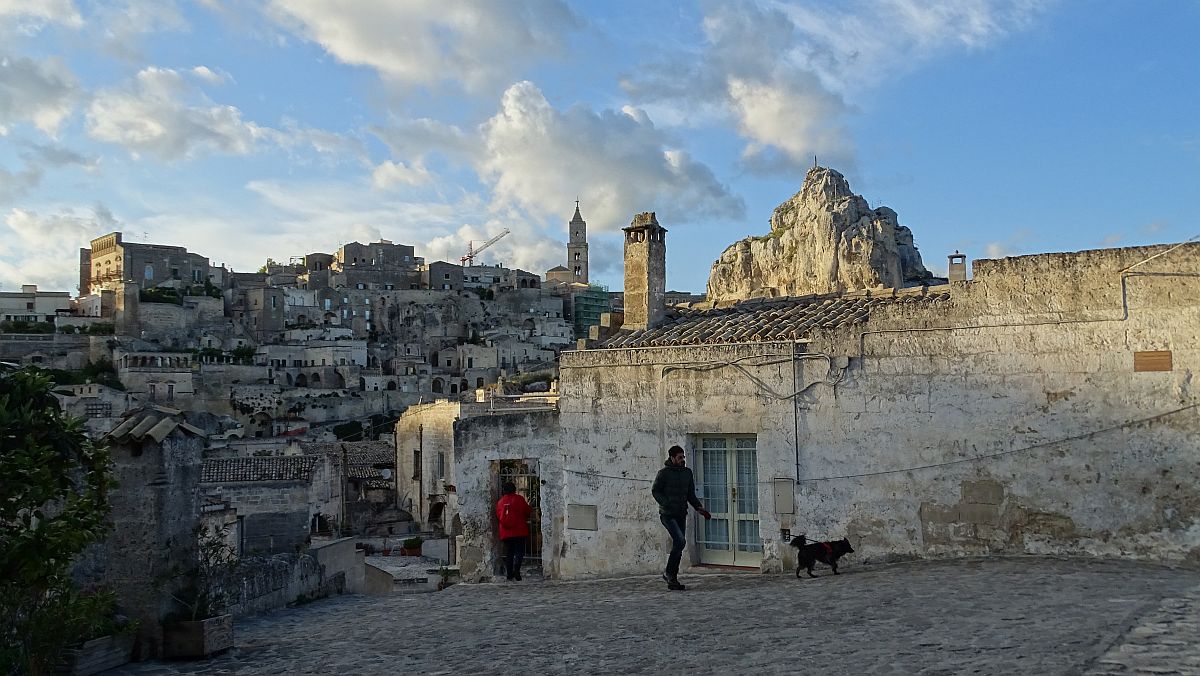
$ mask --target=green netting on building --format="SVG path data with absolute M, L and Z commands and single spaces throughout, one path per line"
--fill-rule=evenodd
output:
M 587 338 L 589 327 L 599 324 L 601 313 L 609 312 L 609 298 L 607 288 L 597 285 L 589 285 L 588 289 L 572 292 L 573 321 L 576 338 Z

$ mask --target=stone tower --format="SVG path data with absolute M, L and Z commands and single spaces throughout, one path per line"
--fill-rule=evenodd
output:
M 567 246 L 567 267 L 572 273 L 571 281 L 581 283 L 588 283 L 589 278 L 588 265 L 588 245 L 586 239 L 586 223 L 580 214 L 578 200 L 574 216 L 569 224 L 569 240 Z
M 661 322 L 665 313 L 665 239 L 666 229 L 659 225 L 654 212 L 644 212 L 635 216 L 630 226 L 625 228 L 624 255 L 625 278 L 624 287 L 624 319 L 623 328 L 630 330 L 641 330 L 653 328 Z

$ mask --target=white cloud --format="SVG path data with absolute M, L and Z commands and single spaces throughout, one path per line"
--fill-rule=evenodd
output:
M 844 121 L 853 110 L 853 102 L 878 83 L 909 72 L 923 62 L 957 50 L 985 48 L 1010 33 L 1030 25 L 1044 3 L 1038 0 L 853 0 L 841 3 L 772 0 L 706 1 L 703 25 L 706 43 L 690 53 L 667 55 L 663 61 L 642 65 L 621 84 L 634 101 L 678 107 L 695 113 L 677 113 L 675 119 L 712 118 L 714 109 L 724 109 L 748 143 L 743 154 L 750 169 L 774 171 L 807 167 L 814 153 L 842 166 L 852 163 L 853 149 Z
M 166 161 L 190 157 L 203 149 L 237 155 L 249 154 L 261 140 L 271 135 L 274 131 L 242 120 L 241 111 L 232 106 L 214 104 L 185 80 L 180 71 L 150 67 L 138 73 L 132 86 L 100 92 L 90 105 L 87 115 L 87 131 L 93 138 L 122 146 L 135 155 L 146 154 Z
M 232 80 L 231 76 L 227 73 L 223 71 L 218 72 L 211 69 L 206 66 L 200 65 L 191 69 L 192 74 L 198 78 L 210 84 L 218 85 L 227 83 Z
M 144 35 L 159 34 L 187 29 L 187 23 L 174 0 L 156 0 L 150 3 L 143 0 L 120 0 L 96 6 L 88 22 L 98 36 L 105 50 L 114 56 L 136 62 L 144 60 L 139 49 L 139 42 Z
M 540 217 L 569 218 L 576 197 L 582 200 L 590 231 L 612 231 L 627 224 L 637 211 L 658 211 L 667 228 L 672 220 L 685 221 L 692 217 L 737 219 L 743 216 L 744 204 L 713 176 L 712 172 L 673 144 L 668 135 L 654 127 L 645 114 L 637 110 L 594 112 L 579 105 L 562 112 L 553 108 L 535 85 L 521 81 L 504 92 L 499 112 L 481 127 L 482 153 L 477 163 L 480 176 L 492 186 L 494 206 L 516 206 Z
M 342 62 L 376 69 L 384 79 L 401 85 L 431 86 L 447 80 L 473 91 L 483 91 L 508 81 L 511 73 L 540 56 L 562 51 L 564 36 L 578 25 L 578 20 L 562 0 L 457 0 L 448 3 L 437 0 L 411 0 L 403 3 L 390 0 L 358 0 L 352 4 L 335 0 L 273 0 L 269 6 L 277 21 L 317 44 Z
M 8 288 L 15 288 L 22 284 L 36 284 L 43 289 L 77 291 L 78 279 L 78 267 L 69 263 L 78 261 L 78 249 L 89 245 L 90 239 L 118 228 L 117 222 L 106 208 L 100 205 L 91 208 L 91 215 L 82 213 L 75 208 L 64 208 L 52 214 L 43 215 L 31 210 L 13 209 L 5 216 L 0 238 L 0 284 Z
M 79 86 L 74 76 L 61 61 L 54 59 L 39 62 L 26 58 L 0 55 L 0 136 L 6 135 L 8 126 L 24 122 L 31 123 L 46 134 L 54 135 L 66 117 L 70 115 L 80 95 Z
M 375 167 L 372 174 L 372 181 L 377 188 L 386 189 L 396 185 L 418 185 L 430 182 L 430 174 L 424 167 L 418 164 L 410 167 L 404 164 L 386 160 Z
M 12 25 L 22 32 L 31 34 L 37 32 L 45 23 L 56 23 L 76 28 L 83 24 L 82 18 L 71 0 L 0 0 L 0 26 Z

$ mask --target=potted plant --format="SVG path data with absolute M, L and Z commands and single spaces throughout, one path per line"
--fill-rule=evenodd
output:
M 227 589 L 225 577 L 237 566 L 236 551 L 227 541 L 229 525 L 210 530 L 202 526 L 198 530 L 198 555 L 196 565 L 180 574 L 182 585 L 180 590 L 171 594 L 180 610 L 164 623 L 164 655 L 173 658 L 205 658 L 233 647 L 233 630 L 232 615 L 227 612 L 231 594 Z
M 403 556 L 420 556 L 423 539 L 418 536 L 403 539 L 401 551 Z
M 115 593 L 108 591 L 71 595 L 77 602 L 67 611 L 57 617 L 58 622 L 52 630 L 69 637 L 70 646 L 63 651 L 54 670 L 54 674 L 68 674 L 72 676 L 87 676 L 128 663 L 131 657 L 135 635 L 138 623 L 117 613 Z

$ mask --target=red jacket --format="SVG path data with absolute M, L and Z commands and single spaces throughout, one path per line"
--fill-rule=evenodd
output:
M 516 493 L 512 493 L 501 497 L 496 506 L 496 513 L 499 523 L 499 536 L 501 540 L 513 537 L 526 537 L 530 534 L 527 522 L 532 510 L 524 497 Z

